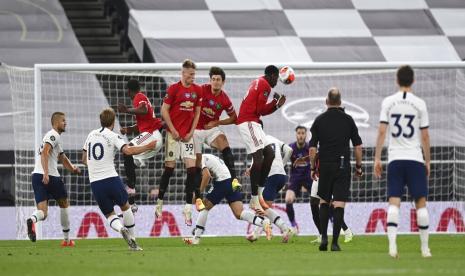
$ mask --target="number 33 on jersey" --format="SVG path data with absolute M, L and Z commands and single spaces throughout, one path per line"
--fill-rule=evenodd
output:
M 428 114 L 426 105 L 424 101 L 412 93 L 400 91 L 397 93 L 388 97 L 383 100 L 380 118 L 380 122 L 388 124 L 389 128 L 388 134 L 389 138 L 389 162 L 396 160 L 413 160 L 424 163 L 423 159 L 421 145 L 420 129 L 429 128 L 429 123 Z

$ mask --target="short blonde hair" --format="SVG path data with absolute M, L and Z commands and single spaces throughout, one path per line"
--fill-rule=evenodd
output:
M 182 68 L 187 69 L 191 69 L 189 68 L 196 69 L 196 65 L 193 61 L 189 59 L 185 59 L 182 64 Z
M 101 126 L 104 127 L 109 127 L 113 124 L 115 120 L 115 115 L 116 117 L 114 110 L 111 108 L 105 108 L 100 114 L 100 118 Z

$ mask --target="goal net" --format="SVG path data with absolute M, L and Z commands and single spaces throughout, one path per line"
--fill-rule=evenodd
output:
M 75 165 L 79 163 L 83 144 L 88 133 L 92 130 L 100 127 L 98 115 L 102 109 L 109 106 L 117 110 L 118 103 L 132 104 L 126 89 L 128 79 L 139 79 L 158 117 L 167 86 L 180 80 L 180 65 L 166 64 L 96 64 L 38 65 L 36 69 L 6 66 L 13 98 L 14 124 L 16 208 L 17 238 L 26 239 L 26 220 L 35 208 L 31 177 L 38 146 L 44 134 L 51 128 L 50 121 L 51 114 L 56 111 L 65 111 L 68 126 L 62 137 L 65 153 Z M 265 132 L 287 143 L 295 142 L 295 126 L 300 125 L 310 127 L 315 117 L 325 110 L 325 97 L 329 88 L 335 86 L 340 88 L 345 109 L 355 120 L 364 144 L 363 159 L 365 175 L 352 181 L 350 202 L 346 210 L 346 221 L 355 233 L 384 233 L 386 220 L 386 174 L 379 180 L 373 177 L 373 160 L 381 100 L 396 91 L 395 74 L 398 64 L 382 63 L 362 64 L 293 64 L 297 77 L 292 85 L 279 84 L 272 90 L 287 95 L 287 102 L 279 111 L 263 118 Z M 463 64 L 416 64 L 415 68 L 416 80 L 413 87 L 415 92 L 426 101 L 429 112 L 432 160 L 428 199 L 431 218 L 430 230 L 440 232 L 464 232 L 463 217 L 465 210 L 465 143 L 465 68 Z M 138 236 L 164 236 L 189 235 L 190 227 L 185 226 L 181 214 L 184 197 L 184 181 L 186 174 L 181 161 L 177 166 L 165 196 L 165 205 L 162 220 L 155 220 L 154 207 L 163 168 L 164 154 L 163 150 L 143 167 L 137 168 L 136 203 L 141 207 L 135 218 Z M 83 175 L 72 175 L 60 166 L 60 171 L 69 195 L 72 237 L 103 237 L 115 235 L 107 225 L 92 195 L 86 169 L 82 165 Z M 225 88 L 237 111 L 251 81 L 262 74 L 265 64 L 217 64 L 226 70 Z M 221 204 L 211 213 L 206 233 L 212 235 L 242 235 L 247 231 L 244 223 L 235 221 L 226 204 Z M 250 180 L 242 174 L 250 163 L 236 126 L 222 126 L 233 149 L 237 170 L 243 185 L 244 203 L 248 203 L 250 198 Z M 301 234 L 317 234 L 311 218 L 308 190 L 297 195 L 295 208 Z M 49 216 L 39 229 L 43 238 L 61 238 L 58 207 L 51 199 Z M 400 232 L 417 231 L 411 198 L 406 194 L 403 200 Z M 121 127 L 135 124 L 135 117 L 117 112 L 117 121 L 114 131 L 118 132 Z M 210 64 L 199 64 L 196 83 L 207 83 Z M 126 183 L 123 157 L 117 154 L 115 163 L 119 174 Z M 285 191 L 281 191 L 275 205 L 286 219 L 284 199 Z M 204 151 L 219 155 L 217 151 L 208 148 Z M 382 159 L 386 161 L 385 150 Z

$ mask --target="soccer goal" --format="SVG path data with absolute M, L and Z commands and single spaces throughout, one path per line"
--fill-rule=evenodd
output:
M 67 130 L 62 135 L 65 152 L 74 164 L 79 162 L 84 141 L 90 130 L 100 127 L 98 115 L 102 109 L 109 106 L 117 110 L 118 103 L 132 104 L 124 85 L 130 79 L 139 79 L 158 117 L 167 86 L 180 80 L 180 64 L 38 64 L 33 68 L 22 68 L 4 65 L 9 78 L 14 110 L 15 180 L 17 239 L 26 239 L 26 221 L 35 207 L 31 176 L 38 148 L 45 133 L 51 128 L 50 117 L 54 111 L 66 112 Z M 295 142 L 295 126 L 300 125 L 310 127 L 315 117 L 325 110 L 325 98 L 329 88 L 335 86 L 340 88 L 345 109 L 356 121 L 364 146 L 363 159 L 365 174 L 360 180 L 352 180 L 351 197 L 346 210 L 346 222 L 355 234 L 384 233 L 386 220 L 386 177 L 375 179 L 373 175 L 373 161 L 381 100 L 396 91 L 395 72 L 400 63 L 381 63 L 322 63 L 288 64 L 296 71 L 296 81 L 289 85 L 279 84 L 272 90 L 287 95 L 286 105 L 272 115 L 263 118 L 265 132 L 287 143 Z M 429 180 L 429 209 L 431 216 L 430 231 L 435 232 L 464 232 L 465 192 L 465 63 L 410 63 L 415 70 L 414 92 L 426 101 L 429 113 L 432 154 L 432 171 Z M 138 236 L 170 236 L 189 235 L 191 228 L 184 225 L 181 213 L 184 202 L 184 185 L 185 171 L 179 161 L 165 197 L 165 206 L 162 220 L 155 220 L 154 205 L 163 168 L 164 152 L 162 151 L 143 167 L 137 168 L 136 203 L 141 207 L 135 217 Z M 86 170 L 82 167 L 84 175 L 72 175 L 60 170 L 70 198 L 71 237 L 106 237 L 112 235 L 92 196 Z M 226 89 L 237 111 L 251 81 L 262 74 L 266 64 L 199 63 L 195 82 L 204 83 L 209 81 L 208 70 L 213 64 L 226 70 Z M 211 211 L 206 235 L 245 235 L 248 226 L 236 221 L 225 203 Z M 317 234 L 311 218 L 308 192 L 304 190 L 298 195 L 295 211 L 301 234 Z M 236 159 L 236 169 L 242 175 L 250 162 L 235 126 L 224 126 L 222 130 L 226 133 Z M 51 201 L 48 219 L 40 228 L 43 238 L 61 238 L 58 207 Z M 417 232 L 411 197 L 405 196 L 401 211 L 401 232 Z M 122 126 L 134 125 L 135 121 L 132 116 L 118 113 L 115 132 Z M 250 200 L 250 183 L 248 177 L 241 177 L 245 204 Z M 117 170 L 125 182 L 125 175 L 121 156 L 116 157 Z M 282 216 L 286 218 L 284 198 L 282 191 L 276 207 L 283 211 Z M 218 154 L 216 150 L 205 148 L 206 152 Z M 382 160 L 387 161 L 384 151 Z

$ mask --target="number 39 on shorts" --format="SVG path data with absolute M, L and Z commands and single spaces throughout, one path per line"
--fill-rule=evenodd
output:
M 192 143 L 184 143 L 184 150 L 185 152 L 190 154 L 191 153 L 194 151 L 194 144 Z

